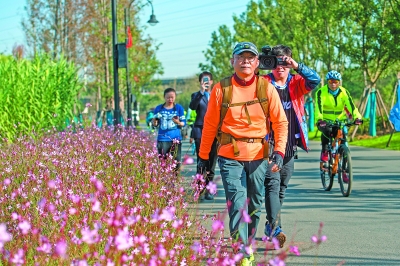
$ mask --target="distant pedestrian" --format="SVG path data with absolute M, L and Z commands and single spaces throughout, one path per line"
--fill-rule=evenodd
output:
M 213 78 L 211 72 L 203 71 L 199 76 L 200 90 L 196 92 L 191 95 L 191 101 L 189 105 L 190 109 L 196 112 L 196 118 L 194 122 L 192 131 L 191 136 L 194 140 L 196 150 L 197 158 L 197 163 L 199 160 L 199 152 L 201 144 L 201 140 L 204 123 L 204 117 L 207 111 L 211 91 L 213 82 Z M 206 178 L 206 186 L 209 182 L 214 180 L 215 173 L 215 169 L 217 157 L 217 141 L 215 137 L 209 153 L 210 169 L 209 167 L 208 172 Z M 213 195 L 206 191 L 204 198 L 207 200 L 212 200 L 214 199 Z
M 176 171 L 180 170 L 181 154 L 181 143 L 182 141 L 181 128 L 186 125 L 186 119 L 184 113 L 184 108 L 180 105 L 175 103 L 176 95 L 176 91 L 172 88 L 167 88 L 164 92 L 165 103 L 158 105 L 154 110 L 154 116 L 152 120 L 153 126 L 158 127 L 158 131 L 157 144 L 158 153 L 164 158 L 170 154 L 174 157 L 177 162 Z

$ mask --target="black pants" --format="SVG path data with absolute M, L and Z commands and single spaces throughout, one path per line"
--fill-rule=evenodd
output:
M 213 179 L 215 174 L 215 170 L 217 158 L 217 139 L 214 139 L 209 155 L 210 171 L 210 172 L 207 176 L 206 184 L 207 182 L 207 185 L 209 181 L 213 181 Z M 197 164 L 199 160 L 199 153 L 201 142 L 201 138 L 195 138 L 196 153 L 197 157 Z
M 337 127 L 331 128 L 333 127 L 319 127 L 318 129 L 322 132 L 321 136 L 322 152 L 324 152 L 328 150 L 328 144 L 332 138 L 333 138 L 337 135 L 338 131 L 338 129 Z
M 271 167 L 269 167 L 266 176 L 264 184 L 265 186 L 265 205 L 267 216 L 267 223 L 272 223 L 272 228 L 276 228 L 276 225 L 282 227 L 281 222 L 281 210 L 285 197 L 285 193 L 289 183 L 294 171 L 294 156 L 292 157 L 284 157 L 282 169 L 278 172 L 272 173 L 271 171 Z
M 180 168 L 181 158 L 181 142 L 178 144 L 171 141 L 158 141 L 157 144 L 157 149 L 160 156 L 165 159 L 170 153 L 177 162 L 177 165 L 175 169 L 177 170 Z

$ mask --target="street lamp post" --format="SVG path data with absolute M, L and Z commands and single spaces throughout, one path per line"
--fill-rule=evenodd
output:
M 133 121 L 135 126 L 137 125 L 137 112 L 135 112 L 135 116 L 133 120 L 132 120 L 132 100 L 133 100 L 131 88 L 131 83 L 129 80 L 129 67 L 128 50 L 127 48 L 126 55 L 127 59 L 126 66 L 126 75 L 127 97 L 127 126 L 130 127 L 132 126 L 132 121 Z M 126 39 L 126 43 L 128 43 L 128 28 L 130 24 L 130 19 L 129 13 L 130 15 L 130 9 L 135 0 L 132 0 L 127 8 L 124 9 L 125 25 L 125 32 L 127 37 Z M 151 1 L 147 0 L 147 2 L 151 5 L 152 11 L 150 18 L 147 22 L 148 23 L 152 26 L 156 25 L 158 22 L 154 14 L 154 11 L 153 6 Z M 135 98 L 135 102 L 134 111 L 137 111 L 136 96 Z
M 111 0 L 112 18 L 112 35 L 113 57 L 113 62 L 114 90 L 114 125 L 117 127 L 120 123 L 120 116 L 121 114 L 119 100 L 119 93 L 118 72 L 118 61 L 117 40 L 117 31 L 116 0 Z

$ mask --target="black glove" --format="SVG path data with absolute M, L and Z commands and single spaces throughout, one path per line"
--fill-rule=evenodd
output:
M 359 125 L 363 124 L 363 120 L 358 118 L 356 118 L 354 122 L 355 125 Z
M 319 121 L 318 119 L 317 126 L 319 128 L 327 127 L 326 126 L 326 121 L 322 120 L 321 118 Z
M 197 173 L 200 174 L 201 174 L 205 176 L 210 167 L 209 164 L 209 160 L 205 160 L 199 157 L 199 160 L 197 166 Z
M 280 169 L 278 170 L 282 169 L 283 163 L 283 158 L 280 153 L 276 152 L 273 152 L 272 156 L 271 157 L 272 164 L 278 165 L 276 166 Z

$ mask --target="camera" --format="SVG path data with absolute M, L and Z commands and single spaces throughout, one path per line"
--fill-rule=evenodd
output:
M 262 50 L 261 54 L 259 56 L 259 64 L 258 68 L 261 70 L 270 70 L 274 69 L 278 66 L 285 66 L 289 64 L 281 58 L 276 57 L 276 56 L 271 54 L 272 49 L 270 46 L 266 45 L 264 46 L 263 46 L 261 50 Z

